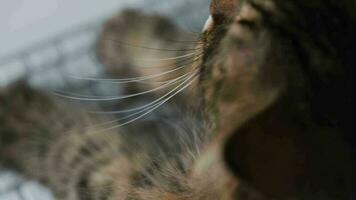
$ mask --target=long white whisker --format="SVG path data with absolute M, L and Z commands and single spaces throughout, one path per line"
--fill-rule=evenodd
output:
M 184 75 L 183 75 L 168 82 L 162 85 L 152 89 L 141 92 L 128 95 L 119 96 L 109 97 L 96 98 L 95 96 L 94 98 L 84 95 L 72 95 L 68 92 L 54 91 L 52 92 L 54 95 L 62 97 L 73 100 L 86 101 L 108 101 L 121 100 L 134 97 L 141 96 L 145 94 L 151 93 L 168 87 L 174 84 L 181 79 L 184 78 Z
M 199 69 L 197 69 L 193 74 L 184 80 L 184 82 L 183 82 L 167 93 L 158 99 L 153 102 L 152 102 L 145 106 L 140 110 L 136 112 L 126 116 L 122 117 L 118 119 L 113 120 L 95 125 L 93 126 L 95 127 L 99 127 L 109 125 L 129 118 L 142 113 L 148 110 L 149 110 L 162 102 L 163 102 L 166 97 L 170 99 L 174 96 L 177 94 L 171 95 L 174 91 L 179 90 L 180 87 L 184 86 L 187 82 L 190 79 L 195 76 L 199 73 Z
M 166 92 L 166 94 L 145 105 L 130 109 L 121 110 L 115 111 L 89 111 L 89 113 L 98 114 L 119 114 L 128 113 L 143 109 L 148 107 L 149 106 L 158 102 L 167 96 L 168 96 L 169 92 L 168 95 Z M 189 74 L 184 75 L 184 77 L 185 77 L 192 74 L 194 72 L 190 72 Z
M 152 50 L 157 51 L 172 51 L 176 52 L 183 51 L 181 52 L 188 51 L 194 51 L 199 50 L 199 48 L 187 49 L 162 49 L 145 46 L 142 46 L 134 44 L 132 44 L 121 41 L 114 39 L 104 39 L 106 40 L 115 42 L 116 44 L 128 46 L 136 48 Z M 199 41 L 198 39 L 197 41 L 195 41 L 197 45 Z M 195 44 L 194 42 L 192 45 Z M 191 41 L 190 43 L 192 43 Z
M 146 112 L 142 114 L 135 118 L 121 124 L 116 125 L 108 128 L 106 129 L 101 130 L 100 132 L 102 132 L 118 128 L 126 125 L 144 117 L 145 116 L 155 110 L 168 101 L 176 95 L 191 85 L 196 79 L 198 77 L 199 71 L 195 73 L 188 78 L 187 79 L 183 84 L 186 84 L 178 90 L 173 94 L 168 97 L 164 100 L 157 104 L 151 108 Z M 188 83 L 185 82 L 189 81 L 188 82 Z
M 99 81 L 112 83 L 123 84 L 128 83 L 139 82 L 152 79 L 166 75 L 182 69 L 188 66 L 192 66 L 190 65 L 197 61 L 202 57 L 200 56 L 198 56 L 191 62 L 178 67 L 174 69 L 157 74 L 150 75 L 138 77 L 131 78 L 113 79 L 105 79 L 84 77 L 80 77 L 72 75 L 66 75 L 69 77 L 80 80 L 95 81 Z
M 154 59 L 142 59 L 138 58 L 135 60 L 144 61 L 166 61 L 175 60 L 183 58 L 192 57 L 197 53 L 195 51 L 194 53 L 190 53 L 185 55 L 168 58 Z

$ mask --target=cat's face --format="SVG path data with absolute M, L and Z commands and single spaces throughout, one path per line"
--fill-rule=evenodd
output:
M 313 80 L 308 80 L 311 76 L 318 81 L 324 77 L 337 73 L 339 66 L 336 61 L 328 58 L 328 48 L 321 47 L 324 41 L 319 41 L 312 37 L 323 35 L 327 27 L 322 26 L 315 28 L 307 20 L 309 15 L 313 17 L 324 14 L 322 9 L 330 9 L 319 4 L 311 5 L 306 1 L 300 4 L 311 10 L 305 11 L 294 5 L 286 7 L 306 21 L 299 21 L 300 30 L 287 22 L 294 20 L 292 14 L 279 12 L 275 3 L 287 6 L 279 1 L 247 0 L 213 0 L 210 7 L 211 16 L 205 25 L 202 39 L 204 52 L 201 67 L 200 85 L 204 99 L 204 104 L 212 120 L 216 125 L 215 132 L 217 136 L 216 143 L 220 143 L 227 168 L 232 169 L 238 181 L 246 181 L 263 193 L 274 197 L 285 198 L 298 194 L 303 197 L 302 190 L 320 190 L 321 197 L 334 193 L 340 199 L 347 195 L 347 186 L 337 186 L 337 182 L 333 182 L 333 178 L 347 181 L 343 173 L 349 170 L 350 161 L 349 153 L 339 132 L 315 123 L 311 118 L 314 104 L 308 102 L 311 98 L 320 99 L 308 96 L 312 89 L 321 90 L 324 83 L 320 81 L 315 86 Z M 321 156 L 322 153 L 337 155 L 335 159 L 340 160 L 331 162 Z M 317 176 L 318 170 L 330 173 L 330 177 L 325 179 Z M 328 150 L 323 149 L 325 144 L 318 143 L 318 141 L 332 141 Z M 335 163 L 340 169 L 331 169 L 324 166 Z M 319 13 L 315 14 L 311 11 L 314 6 Z M 306 192 L 306 196 L 312 198 L 314 194 Z M 310 67 L 310 71 L 305 72 L 305 67 Z M 302 60 L 306 57 L 314 57 L 309 59 Z M 311 18 L 310 22 L 316 19 Z
M 252 117 L 261 112 L 274 102 L 286 87 L 286 57 L 282 51 L 283 47 L 266 27 L 264 27 L 262 14 L 248 2 L 233 0 L 213 0 L 210 8 L 211 16 L 208 20 L 205 26 L 203 36 L 205 56 L 203 59 L 201 81 L 205 105 L 212 120 L 216 122 L 216 133 L 220 139 L 219 143 L 225 144 L 225 140 L 235 134 L 235 131 Z M 271 191 L 275 188 L 267 187 L 262 189 Z M 252 158 L 255 164 L 262 164 L 254 161 L 258 159 Z M 237 143 L 233 145 L 241 145 Z
M 202 67 L 201 85 L 203 89 L 206 106 L 216 115 L 222 134 L 227 134 L 256 113 L 262 110 L 274 101 L 279 94 L 286 88 L 287 68 L 291 64 L 284 46 L 283 41 L 277 41 L 281 38 L 274 38 L 274 35 L 264 26 L 262 14 L 250 4 L 245 1 L 229 0 L 214 0 L 211 4 L 211 15 L 204 29 L 204 45 L 205 55 Z M 272 5 L 268 5 L 265 1 L 266 6 L 272 7 Z

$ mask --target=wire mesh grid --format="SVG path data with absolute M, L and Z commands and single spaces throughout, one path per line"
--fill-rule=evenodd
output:
M 37 45 L 26 49 L 12 56 L 10 56 L 0 61 L 0 86 L 6 86 L 18 80 L 22 79 L 26 81 L 31 85 L 35 87 L 44 87 L 52 89 L 65 88 L 69 88 L 79 90 L 84 90 L 93 89 L 94 85 L 90 82 L 79 81 L 74 78 L 70 78 L 73 76 L 94 77 L 103 76 L 103 72 L 102 67 L 96 58 L 95 53 L 95 40 L 100 31 L 100 22 L 88 25 L 82 26 L 71 31 L 59 35 Z

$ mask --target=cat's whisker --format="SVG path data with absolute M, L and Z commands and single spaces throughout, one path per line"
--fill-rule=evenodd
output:
M 183 31 L 185 32 L 192 35 L 196 36 L 200 36 L 202 34 L 201 31 L 194 31 L 190 28 L 192 27 L 188 27 Z
M 144 117 L 152 112 L 174 97 L 175 96 L 188 87 L 197 79 L 199 72 L 198 70 L 197 72 L 193 74 L 183 82 L 180 86 L 182 86 L 178 90 L 168 97 L 155 105 L 152 106 L 149 110 L 130 120 L 120 124 L 113 126 L 110 127 L 106 129 L 101 130 L 104 131 L 106 131 L 114 129 L 119 128 L 126 125 L 131 123 Z
M 137 83 L 150 84 L 154 83 L 159 84 L 164 84 L 168 82 L 173 78 L 169 77 L 165 81 L 164 78 L 160 78 L 164 80 L 156 80 L 154 78 L 147 80 L 140 80 L 136 81 Z M 197 62 L 197 60 L 200 60 L 198 59 L 196 60 L 195 60 L 188 64 L 190 64 Z M 186 75 L 190 72 L 191 72 L 190 70 L 189 72 L 187 72 L 184 74 L 182 75 Z M 190 68 L 191 65 L 189 65 Z
M 128 113 L 144 109 L 158 102 L 167 96 L 168 95 L 164 95 L 151 102 L 142 106 L 137 107 L 129 109 L 113 111 L 89 111 L 89 113 L 98 114 L 121 114 Z M 183 76 L 185 77 L 191 74 L 191 73 L 187 74 Z
M 111 41 L 115 42 L 115 44 L 127 46 L 131 46 L 130 47 L 143 49 L 157 51 L 164 51 L 168 52 L 170 51 L 177 52 L 196 51 L 200 49 L 201 48 L 184 49 L 170 49 L 156 48 L 145 46 L 137 45 L 128 43 L 114 39 L 106 39 L 104 40 Z
M 149 112 L 143 114 L 147 115 L 150 112 L 154 110 L 165 102 L 172 98 L 174 96 L 181 91 L 181 90 L 170 96 L 169 95 L 178 89 L 179 89 L 179 87 L 183 86 L 185 82 L 194 76 L 196 78 L 197 75 L 199 71 L 200 70 L 196 68 L 194 72 L 190 72 L 181 76 L 181 77 L 176 78 L 179 80 L 176 80 L 177 82 L 182 81 L 180 79 L 184 80 L 184 82 L 176 87 L 166 94 L 152 102 L 146 105 L 136 108 L 119 111 L 114 111 L 110 113 L 117 113 L 115 114 L 123 113 L 127 113 L 131 112 L 138 111 L 127 116 L 107 122 L 95 125 L 93 126 L 96 127 L 105 126 L 111 124 L 121 121 L 142 113 L 143 112 L 149 110 Z M 190 85 L 190 83 L 185 86 L 182 90 Z M 185 78 L 185 77 L 189 75 L 190 75 L 189 77 Z M 92 126 L 91 126 L 87 128 L 94 127 Z M 195 73 L 192 75 L 189 74 Z M 133 121 L 135 120 L 131 120 L 129 121 Z M 167 99 L 163 99 L 166 98 L 167 96 Z M 142 115 L 140 118 L 143 117 Z
M 135 110 L 139 110 L 138 111 L 123 117 L 116 119 L 92 126 L 88 127 L 88 128 L 105 126 L 117 123 L 126 119 L 128 119 L 134 116 L 142 113 L 150 109 L 159 104 L 163 101 L 168 98 L 171 98 L 176 95 L 173 95 L 172 97 L 172 93 L 177 90 L 184 85 L 184 82 L 177 86 L 173 89 L 152 102 L 138 108 Z M 195 71 L 193 75 L 194 76 L 197 76 L 199 71 L 197 70 Z M 113 114 L 121 114 L 119 113 L 113 113 L 116 112 L 122 112 L 120 111 L 112 111 Z M 184 80 L 186 81 L 190 78 L 192 77 L 192 74 L 191 76 Z M 132 109 L 131 109 L 131 110 L 135 111 Z M 105 114 L 107 113 L 102 113 Z M 128 113 L 127 111 L 126 113 Z
M 192 134 L 188 133 L 183 127 L 169 120 L 164 120 L 164 119 L 162 120 L 171 126 L 177 133 L 183 133 L 178 135 L 179 138 L 178 139 L 180 148 L 185 150 L 189 150 L 190 151 L 185 151 L 186 154 L 190 156 L 193 160 L 196 160 L 199 155 L 198 150 L 200 146 L 199 147 L 198 141 L 200 141 L 202 140 L 197 138 L 198 136 L 193 131 Z M 194 148 L 190 146 L 190 144 L 194 144 Z M 174 165 L 171 164 L 174 169 L 175 165 L 173 164 Z M 195 142 L 190 142 L 193 141 Z
M 154 62 L 165 61 L 178 60 L 183 58 L 192 57 L 196 56 L 196 52 L 192 52 L 194 53 L 189 53 L 184 55 L 173 57 L 166 58 L 152 59 L 136 58 L 136 60 L 141 61 L 150 61 Z
M 158 91 L 164 89 L 173 85 L 186 76 L 184 75 L 181 76 L 173 79 L 164 84 L 161 85 L 155 88 L 144 91 L 127 95 L 119 96 L 110 96 L 106 97 L 98 96 L 94 96 L 80 95 L 68 92 L 60 91 L 53 91 L 52 93 L 57 96 L 73 100 L 84 101 L 111 101 L 122 100 L 134 97 L 140 96 Z
M 190 56 L 186 58 L 177 60 L 175 64 L 169 65 L 164 65 L 148 66 L 139 66 L 137 67 L 144 68 L 166 68 L 175 67 L 175 68 L 179 67 L 184 63 L 188 61 L 189 61 L 191 62 L 187 64 L 189 64 L 194 63 L 192 62 L 196 61 L 196 57 L 198 57 L 202 55 L 202 51 L 199 51 L 195 52 L 195 55 Z
M 99 78 L 83 77 L 71 75 L 67 75 L 68 77 L 79 80 L 93 81 L 102 82 L 106 82 L 116 84 L 122 84 L 138 82 L 145 81 L 147 80 L 156 78 L 172 73 L 190 66 L 201 58 L 201 55 L 199 55 L 196 57 L 191 61 L 187 63 L 184 63 L 175 67 L 174 69 L 167 71 L 161 72 L 161 73 L 144 76 L 128 78 L 116 78 L 112 79 L 104 78 Z M 191 59 L 188 59 L 184 61 L 187 61 Z
M 198 37 L 198 39 L 196 40 L 187 41 L 189 40 L 186 41 L 182 40 L 164 40 L 164 42 L 180 43 L 186 43 L 192 45 L 202 44 L 201 40 L 199 39 L 201 37 Z
M 106 122 L 86 127 L 89 128 L 99 128 L 99 130 L 102 126 L 102 129 L 97 132 L 105 132 L 126 125 L 135 121 L 147 115 L 153 111 L 175 96 L 186 88 L 190 86 L 196 79 L 198 76 L 199 72 L 198 68 L 194 73 L 187 78 L 179 85 L 158 99 L 144 106 L 143 108 L 136 112 L 126 116 Z M 113 124 L 119 123 L 121 121 L 128 119 L 138 115 L 140 115 L 139 116 L 124 123 L 113 126 L 111 126 Z M 109 124 L 110 126 L 109 128 L 105 128 L 105 126 L 108 126 Z

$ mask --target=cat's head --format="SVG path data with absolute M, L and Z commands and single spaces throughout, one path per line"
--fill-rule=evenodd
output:
M 215 131 L 217 145 L 211 148 L 220 148 L 226 162 L 227 170 L 235 174 L 237 180 L 245 182 L 268 196 L 283 198 L 297 197 L 307 199 L 350 199 L 353 177 L 352 149 L 355 144 L 351 139 L 354 129 L 350 117 L 354 109 L 353 84 L 356 62 L 355 56 L 356 50 L 356 16 L 353 12 L 356 4 L 351 1 L 336 1 L 306 0 L 294 1 L 272 0 L 213 0 L 210 7 L 211 15 L 205 26 L 202 39 L 204 55 L 202 61 L 200 83 L 204 103 L 212 120 L 216 123 Z

